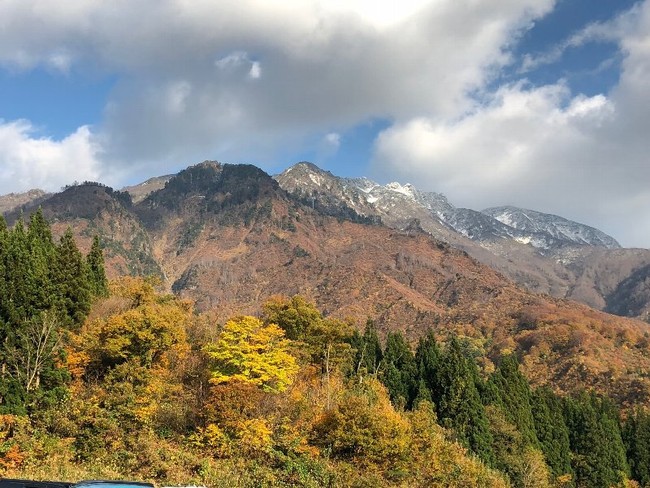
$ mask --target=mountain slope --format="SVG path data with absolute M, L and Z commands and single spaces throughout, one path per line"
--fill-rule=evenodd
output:
M 354 318 L 360 325 L 371 317 L 382 331 L 402 330 L 413 340 L 431 326 L 442 336 L 452 331 L 470 338 L 479 356 L 494 357 L 508 349 L 520 353 L 527 375 L 538 384 L 550 382 L 563 391 L 587 386 L 613 393 L 623 402 L 649 398 L 650 383 L 636 372 L 650 366 L 645 339 L 646 324 L 607 315 L 577 304 L 535 295 L 516 286 L 493 270 L 413 226 L 401 232 L 377 225 L 367 225 L 325 214 L 303 199 L 294 200 L 258 168 L 207 163 L 183 171 L 135 207 L 134 212 L 143 218 L 154 246 L 154 253 L 175 293 L 196 300 L 199 309 L 214 308 L 221 319 L 239 313 L 259 313 L 258 305 L 274 294 L 292 295 L 298 292 L 313 300 L 328 315 Z M 332 188 L 342 193 L 350 190 L 343 182 L 329 182 L 325 175 L 313 183 L 320 188 Z M 392 190 L 382 198 L 399 198 L 400 191 Z M 237 188 L 243 189 L 246 197 L 234 198 Z
M 380 185 L 365 178 L 339 178 L 309 163 L 298 163 L 276 177 L 282 188 L 317 207 L 344 207 L 367 218 L 379 218 L 384 224 L 396 229 L 410 229 L 413 224 L 439 239 L 467 252 L 472 256 L 535 292 L 575 299 L 602 310 L 606 304 L 606 297 L 635 270 L 650 264 L 650 251 L 621 249 L 615 239 L 594 228 L 553 215 L 511 207 L 500 207 L 479 212 L 474 210 L 454 207 L 443 195 L 431 192 L 421 192 L 411 185 L 395 183 Z M 646 304 L 650 305 L 650 293 L 643 295 Z M 637 310 L 635 307 L 610 310 Z
M 3 214 L 11 212 L 24 206 L 29 206 L 45 199 L 48 195 L 45 191 L 38 189 L 33 189 L 26 192 L 20 193 L 12 193 L 0 196 L 0 214 Z
M 89 250 L 94 235 L 100 235 L 106 258 L 108 275 L 112 277 L 128 274 L 141 275 L 161 275 L 159 264 L 154 260 L 149 237 L 137 216 L 132 213 L 132 206 L 130 197 L 127 193 L 115 191 L 99 183 L 86 183 L 67 187 L 64 191 L 55 194 L 40 202 L 33 202 L 19 211 L 15 211 L 5 215 L 10 224 L 16 221 L 22 214 L 24 219 L 28 220 L 31 213 L 41 206 L 45 217 L 52 223 L 52 229 L 55 237 L 63 234 L 67 227 L 71 227 L 78 237 L 80 247 L 85 253 Z
M 574 222 L 558 216 L 510 206 L 486 209 L 481 212 L 504 224 L 520 231 L 534 235 L 548 235 L 561 242 L 576 245 L 585 245 L 595 247 L 603 247 L 609 249 L 617 249 L 621 247 L 615 239 L 601 231 L 592 227 Z
M 182 171 L 134 206 L 126 195 L 96 184 L 76 185 L 42 203 L 47 218 L 54 222 L 59 233 L 70 224 L 80 236 L 82 245 L 95 233 L 99 233 L 106 247 L 110 274 L 149 272 L 146 265 L 162 276 L 165 287 L 196 301 L 199 310 L 214 309 L 220 322 L 235 314 L 259 314 L 259 306 L 272 295 L 304 294 L 329 316 L 353 319 L 359 327 L 371 318 L 382 332 L 401 330 L 413 341 L 432 327 L 443 340 L 451 332 L 464 336 L 487 371 L 492 367 L 490 359 L 506 351 L 516 351 L 522 359 L 523 369 L 535 384 L 549 384 L 563 392 L 587 387 L 607 392 L 622 402 L 650 402 L 650 379 L 642 373 L 650 369 L 650 348 L 646 323 L 608 315 L 569 301 L 532 294 L 464 252 L 430 236 L 412 221 L 402 231 L 331 215 L 292 197 L 264 172 L 252 166 L 205 162 Z M 408 197 L 409 188 L 396 187 L 370 193 L 387 201 Z

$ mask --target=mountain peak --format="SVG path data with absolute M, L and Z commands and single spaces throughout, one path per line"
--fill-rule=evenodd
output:
M 559 245 L 571 245 L 601 247 L 609 249 L 617 249 L 621 247 L 615 239 L 599 230 L 584 224 L 572 221 L 560 216 L 512 206 L 504 206 L 485 209 L 482 213 L 489 216 L 510 227 L 530 235 L 536 234 L 549 236 L 556 240 Z

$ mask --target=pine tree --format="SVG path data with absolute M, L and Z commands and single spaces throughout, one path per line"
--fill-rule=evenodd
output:
M 108 282 L 106 276 L 104 258 L 99 238 L 96 234 L 94 238 L 90 251 L 87 257 L 87 262 L 89 273 L 89 280 L 91 284 L 92 294 L 96 297 L 104 297 L 108 295 Z
M 478 375 L 473 360 L 467 358 L 460 342 L 456 338 L 452 338 L 441 358 L 437 374 L 435 387 L 432 391 L 434 402 L 437 408 L 438 417 L 443 425 L 454 430 L 460 442 L 469 448 L 488 464 L 492 464 L 494 459 L 491 447 L 492 441 L 485 409 L 480 398 L 476 383 Z
M 583 393 L 576 398 L 569 398 L 565 400 L 564 414 L 569 433 L 571 449 L 574 454 L 573 459 L 573 465 L 578 485 L 599 488 L 606 488 L 623 481 L 629 470 L 625 455 L 625 447 L 622 440 L 620 428 L 620 422 L 616 408 L 606 399 L 599 398 L 594 394 Z
M 508 421 L 516 427 L 521 433 L 525 442 L 536 449 L 540 447 L 536 433 L 531 404 L 531 392 L 528 382 L 519 370 L 519 364 L 515 355 L 511 354 L 502 357 L 497 368 L 491 376 L 489 382 L 495 387 L 491 390 L 496 393 L 498 406 L 500 406 Z
M 418 369 L 418 374 L 419 380 L 418 391 L 423 391 L 422 395 L 430 394 L 436 389 L 436 377 L 439 366 L 441 356 L 441 352 L 434 335 L 430 329 L 426 335 L 419 340 L 416 350 L 415 359 Z
M 573 474 L 571 463 L 571 453 L 569 439 L 569 433 L 562 412 L 562 401 L 549 388 L 539 388 L 532 392 L 531 403 L 537 437 L 552 474 L 556 477 L 565 474 Z
M 66 318 L 70 321 L 70 325 L 77 325 L 82 323 L 90 309 L 91 299 L 91 285 L 88 279 L 89 274 L 86 262 L 76 245 L 71 229 L 68 228 L 56 249 L 54 268 L 54 281 L 57 291 L 57 305 Z
M 5 265 L 5 277 L 7 289 L 6 300 L 0 304 L 2 316 L 6 322 L 13 324 L 19 324 L 33 315 L 35 311 L 31 306 L 32 297 L 36 290 L 33 282 L 28 241 L 23 221 L 19 219 L 7 238 L 7 249 Z
M 623 434 L 624 441 L 626 446 L 627 456 L 630 466 L 632 478 L 640 483 L 641 487 L 650 485 L 650 416 L 644 409 L 638 409 L 629 416 L 625 423 Z
M 7 319 L 7 315 L 5 311 L 6 305 L 8 302 L 8 284 L 6 270 L 6 263 L 8 256 L 9 233 L 8 232 L 5 219 L 0 214 L 0 328 L 4 327 Z M 0 329 L 0 341 L 2 338 L 2 332 Z
M 386 346 L 383 354 L 385 367 L 382 377 L 382 381 L 388 390 L 391 400 L 395 405 L 399 405 L 410 409 L 417 393 L 418 378 L 417 369 L 414 357 L 409 346 L 401 332 L 389 333 L 386 340 Z
M 367 320 L 363 336 L 356 330 L 350 339 L 350 343 L 355 352 L 354 363 L 354 373 L 358 375 L 377 375 L 382 365 L 383 359 L 383 354 L 381 344 L 376 329 L 372 320 Z
M 56 252 L 49 223 L 45 220 L 41 208 L 31 215 L 27 233 L 27 239 L 30 257 L 30 269 L 33 282 L 32 287 L 32 302 L 34 311 L 45 311 L 50 309 L 54 304 L 56 291 L 52 279 L 52 264 Z

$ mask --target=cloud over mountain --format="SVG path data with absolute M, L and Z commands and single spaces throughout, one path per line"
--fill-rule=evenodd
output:
M 642 214 L 650 198 L 640 185 L 647 177 L 643 128 L 647 126 L 648 1 L 635 7 L 635 13 L 585 28 L 546 55 L 517 59 L 514 50 L 523 35 L 557 6 L 555 0 L 405 0 L 397 5 L 384 2 L 304 0 L 219 2 L 172 0 L 113 2 L 90 0 L 57 4 L 44 0 L 8 0 L 0 3 L 0 67 L 11 74 L 42 70 L 53 76 L 113 78 L 114 83 L 99 120 L 85 121 L 77 132 L 53 144 L 61 145 L 79 133 L 91 141 L 81 168 L 93 168 L 88 174 L 107 174 L 122 180 L 167 173 L 183 165 L 208 158 L 262 164 L 267 168 L 285 166 L 310 143 L 316 154 L 330 154 L 339 146 L 322 147 L 330 133 L 345 141 L 346 131 L 374 119 L 387 120 L 388 128 L 375 141 L 374 175 L 390 175 L 391 179 L 418 179 L 419 185 L 447 193 L 457 202 L 471 206 L 513 204 L 553 211 L 603 227 L 627 243 L 641 243 L 650 223 Z M 531 68 L 551 62 L 572 46 L 598 41 L 615 42 L 624 57 L 620 81 L 612 91 L 582 96 L 561 79 L 545 84 L 527 83 L 517 65 Z M 47 152 L 17 160 L 8 146 L 0 143 L 0 160 L 8 161 L 7 167 L 60 165 L 57 179 L 76 180 L 77 163 L 61 163 Z M 39 179 L 17 178 L 18 170 L 8 170 L 0 180 L 0 192 L 16 190 L 16 181 L 35 187 Z M 41 138 L 35 132 L 21 131 L 25 145 L 37 145 Z M 641 218 L 637 233 L 628 229 Z
M 561 212 L 573 218 L 594 222 L 629 245 L 648 245 L 650 196 L 647 183 L 650 179 L 647 128 L 650 124 L 650 100 L 648 96 L 648 80 L 650 76 L 650 3 L 636 7 L 634 21 L 627 15 L 597 29 L 599 36 L 618 36 L 617 41 L 624 56 L 619 82 L 611 92 L 590 96 L 572 93 L 563 81 L 551 85 L 535 86 L 522 82 L 502 86 L 457 119 L 415 118 L 404 120 L 383 132 L 377 140 L 376 164 L 383 172 L 426 183 L 433 189 L 444 192 L 460 204 L 472 207 L 483 207 L 511 202 L 551 212 Z

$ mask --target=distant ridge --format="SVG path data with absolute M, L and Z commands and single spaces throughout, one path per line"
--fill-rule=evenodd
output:
M 321 208 L 342 209 L 366 218 L 373 218 L 392 228 L 401 229 L 413 228 L 414 221 L 417 227 L 450 245 L 464 250 L 477 259 L 503 273 L 508 277 L 534 291 L 578 300 L 597 308 L 643 316 L 650 310 L 650 293 L 635 293 L 635 306 L 625 304 L 625 294 L 616 291 L 619 284 L 629 277 L 633 282 L 625 284 L 625 289 L 645 290 L 649 288 L 637 282 L 644 273 L 633 273 L 650 264 L 650 250 L 622 249 L 614 238 L 595 228 L 554 215 L 510 206 L 492 208 L 481 211 L 455 207 L 440 193 L 419 191 L 414 185 L 395 182 L 383 185 L 366 178 L 340 178 L 305 161 L 294 165 L 275 177 L 283 189 L 304 201 Z

